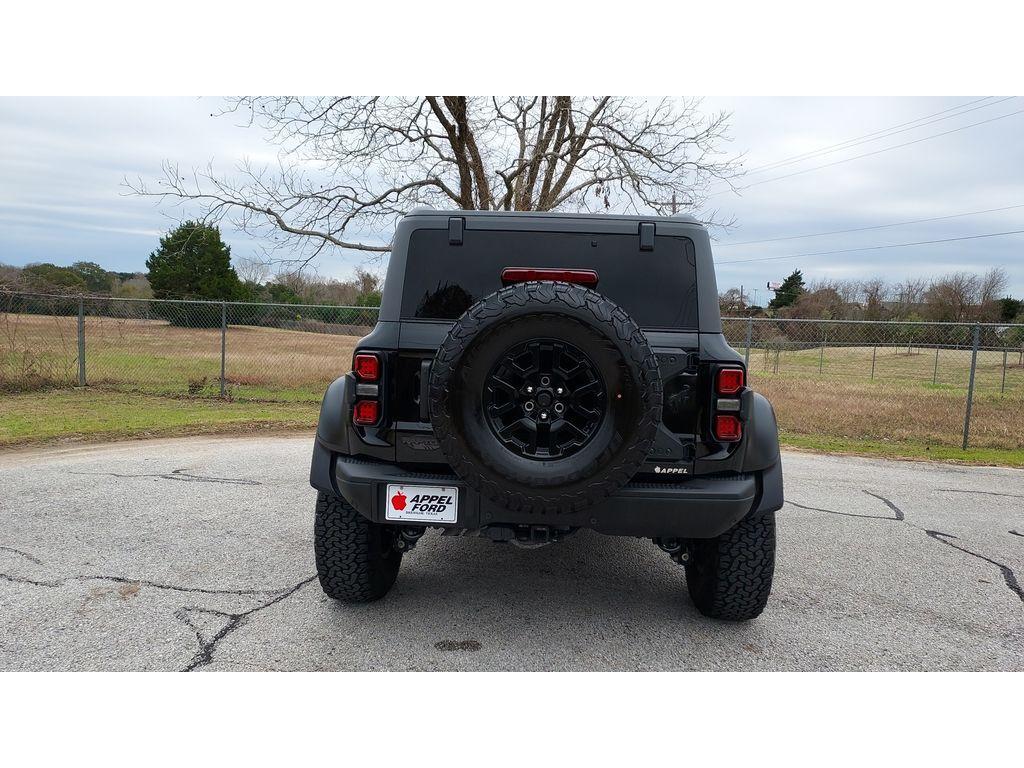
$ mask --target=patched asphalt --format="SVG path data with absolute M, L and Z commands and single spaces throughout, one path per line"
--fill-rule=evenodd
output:
M 322 594 L 311 562 L 314 492 L 307 483 L 311 437 L 192 438 L 25 451 L 0 455 L 0 666 L 9 670 L 843 670 L 1023 670 L 1024 660 L 1024 471 L 785 453 L 786 505 L 779 514 L 779 550 L 774 590 L 763 617 L 745 624 L 720 623 L 700 616 L 687 597 L 683 570 L 647 540 L 610 538 L 584 531 L 559 544 L 528 551 L 479 539 L 427 536 L 404 561 L 395 589 L 378 604 L 339 606 Z

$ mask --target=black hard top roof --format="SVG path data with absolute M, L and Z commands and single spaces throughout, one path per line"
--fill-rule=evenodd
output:
M 469 218 L 484 217 L 519 218 L 537 218 L 616 221 L 663 221 L 690 225 L 704 229 L 704 224 L 690 214 L 676 214 L 671 216 L 643 215 L 630 215 L 603 213 L 582 213 L 535 211 L 451 210 L 435 209 L 427 207 L 417 207 L 406 215 L 412 217 L 456 216 Z

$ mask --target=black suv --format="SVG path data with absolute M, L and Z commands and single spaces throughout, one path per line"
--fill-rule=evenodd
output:
M 612 535 L 648 537 L 685 568 L 690 595 L 702 614 L 740 621 L 760 615 L 769 595 L 774 567 L 775 513 L 784 503 L 776 420 L 768 400 L 748 389 L 743 359 L 724 341 L 708 231 L 692 218 L 416 210 L 401 221 L 395 233 L 378 325 L 354 350 L 353 370 L 330 384 L 323 401 L 312 459 L 311 484 L 318 492 L 315 520 L 315 554 L 320 583 L 330 597 L 349 602 L 372 601 L 385 595 L 395 580 L 402 557 L 430 527 L 449 535 L 473 533 L 500 542 L 533 545 L 555 542 L 584 527 Z

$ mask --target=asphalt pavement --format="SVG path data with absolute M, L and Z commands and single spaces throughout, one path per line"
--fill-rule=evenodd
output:
M 586 531 L 541 549 L 525 550 L 476 538 L 442 537 L 431 531 L 405 559 L 395 589 L 378 604 L 339 606 L 322 594 L 311 562 L 314 494 L 307 481 L 311 436 L 259 436 L 240 438 L 190 438 L 0 453 L 0 669 L 38 670 L 1024 670 L 1024 471 L 785 453 L 786 504 L 778 516 L 778 562 L 773 593 L 763 617 L 743 625 L 713 621 L 699 615 L 687 598 L 683 570 L 647 540 L 610 538 Z

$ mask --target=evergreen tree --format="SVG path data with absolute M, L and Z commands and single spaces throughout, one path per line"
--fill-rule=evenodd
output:
M 230 261 L 230 248 L 222 241 L 219 228 L 188 220 L 160 239 L 160 247 L 150 255 L 146 262 L 149 280 L 156 298 L 183 299 L 232 300 L 240 297 L 242 285 Z
M 780 288 L 776 291 L 775 296 L 768 304 L 768 309 L 775 310 L 794 304 L 804 292 L 805 286 L 802 273 L 799 269 L 795 269 L 783 282 Z

